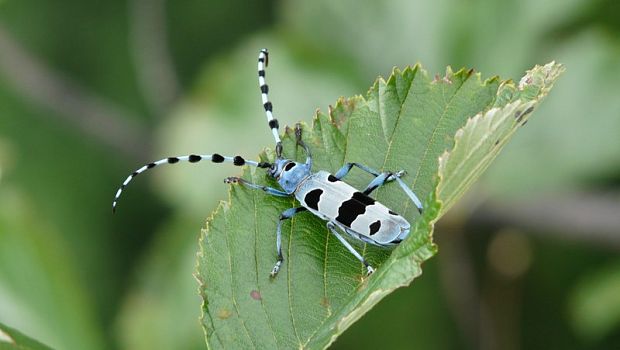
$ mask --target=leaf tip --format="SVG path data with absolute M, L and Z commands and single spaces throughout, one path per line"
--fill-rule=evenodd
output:
M 483 83 L 485 85 L 492 84 L 498 82 L 502 83 L 502 82 L 499 76 L 497 74 L 486 79 Z
M 531 69 L 527 71 L 525 75 L 520 79 L 518 86 L 519 90 L 523 90 L 527 87 L 531 85 L 537 85 L 546 86 L 551 85 L 557 78 L 561 74 L 565 71 L 565 66 L 561 64 L 554 61 L 552 61 L 544 65 L 537 65 Z
M 349 98 L 339 97 L 335 104 L 336 105 L 328 105 L 328 113 L 327 117 L 331 123 L 340 128 L 359 104 L 365 101 L 363 97 L 359 95 Z M 316 113 L 313 119 L 313 123 L 317 123 L 320 117 L 320 113 Z

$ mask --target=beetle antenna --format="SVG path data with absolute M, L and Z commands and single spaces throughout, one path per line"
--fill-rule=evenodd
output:
M 268 97 L 269 88 L 265 79 L 265 68 L 268 64 L 269 53 L 267 49 L 261 49 L 258 58 L 258 79 L 261 92 L 262 102 L 268 122 L 268 124 L 271 130 L 276 143 L 276 155 L 277 159 L 281 159 L 282 147 L 281 140 L 279 134 L 279 124 L 277 119 L 273 117 L 273 106 Z
M 271 163 L 246 160 L 240 156 L 225 156 L 216 153 L 209 155 L 198 155 L 194 154 L 190 155 L 171 157 L 166 158 L 153 162 L 147 164 L 138 169 L 128 176 L 116 192 L 112 206 L 113 212 L 115 212 L 118 202 L 123 191 L 128 184 L 138 175 L 157 166 L 165 164 L 175 164 L 181 162 L 197 163 L 203 160 L 209 160 L 214 163 L 223 163 L 225 162 L 232 163 L 237 166 L 249 165 L 261 168 L 267 168 L 271 167 Z

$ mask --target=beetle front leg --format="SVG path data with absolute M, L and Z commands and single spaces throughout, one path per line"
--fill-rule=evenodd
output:
M 269 275 L 273 278 L 276 276 L 280 269 L 282 263 L 284 259 L 283 258 L 281 246 L 281 228 L 283 220 L 290 219 L 296 214 L 308 210 L 304 207 L 299 207 L 295 208 L 291 208 L 283 212 L 280 216 L 277 227 L 276 235 L 277 257 L 278 255 L 277 261 Z
M 253 189 L 261 190 L 271 195 L 282 197 L 290 197 L 291 195 L 287 193 L 274 188 L 269 187 L 255 184 L 249 182 L 241 178 L 237 177 L 228 177 L 224 179 L 224 183 L 230 184 L 234 184 L 238 183 Z

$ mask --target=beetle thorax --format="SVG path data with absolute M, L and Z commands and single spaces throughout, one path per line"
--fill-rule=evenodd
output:
M 284 191 L 290 194 L 294 193 L 300 183 L 311 174 L 310 169 L 308 165 L 287 159 L 278 159 L 273 165 L 269 172 L 269 175 L 275 178 Z

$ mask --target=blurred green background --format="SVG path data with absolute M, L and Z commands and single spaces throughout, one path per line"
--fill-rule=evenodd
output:
M 271 53 L 268 77 L 275 112 L 282 124 L 309 121 L 317 107 L 325 111 L 339 97 L 365 93 L 377 75 L 387 76 L 392 67 L 422 62 L 430 74 L 443 74 L 445 66 L 474 68 L 486 77 L 519 78 L 527 68 L 556 59 L 568 69 L 527 127 L 522 129 L 471 193 L 438 225 L 435 236 L 441 250 L 411 287 L 393 293 L 337 340 L 332 348 L 447 349 L 608 349 L 620 347 L 620 4 L 615 0 L 534 0 L 356 1 L 298 0 L 264 1 L 67 0 L 1 0 L 0 5 L 0 321 L 58 349 L 205 349 L 199 321 L 200 303 L 193 274 L 198 235 L 206 217 L 226 195 L 223 177 L 240 173 L 238 168 L 205 164 L 163 168 L 137 180 L 124 195 L 116 215 L 111 214 L 112 197 L 125 176 L 146 162 L 173 154 L 201 153 L 243 154 L 251 159 L 272 142 L 262 112 L 256 78 L 256 58 L 259 48 L 268 47 Z

